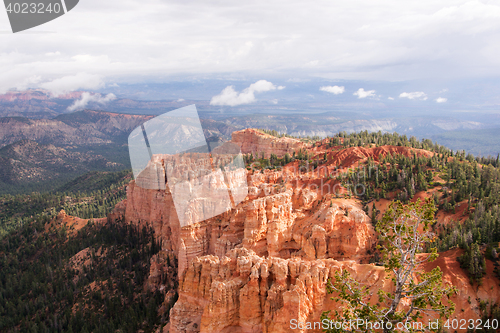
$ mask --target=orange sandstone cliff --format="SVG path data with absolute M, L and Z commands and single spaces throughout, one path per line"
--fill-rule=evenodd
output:
M 263 153 L 267 159 L 272 153 L 282 158 L 287 152 L 291 156 L 295 150 L 296 151 L 310 147 L 310 145 L 293 138 L 284 137 L 278 138 L 254 129 L 244 129 L 246 130 L 237 131 L 232 134 L 232 142 L 239 145 L 243 154 L 252 154 L 260 157 L 262 153 Z
M 152 288 L 162 288 L 163 276 L 173 274 L 166 265 L 167 257 L 177 262 L 178 290 L 179 298 L 170 312 L 170 322 L 162 332 L 249 332 L 306 332 L 291 329 L 290 320 L 295 319 L 304 322 L 319 322 L 321 313 L 336 306 L 326 291 L 326 283 L 339 269 L 348 269 L 356 279 L 361 280 L 372 288 L 391 288 L 383 268 L 368 263 L 375 249 L 376 235 L 370 219 L 359 201 L 343 196 L 344 191 L 337 180 L 328 176 L 333 170 L 350 167 L 371 157 L 375 160 L 390 153 L 429 155 L 430 152 L 403 147 L 384 146 L 376 148 L 351 148 L 327 152 L 329 159 L 315 171 L 298 168 L 298 162 L 292 162 L 281 170 L 249 171 L 247 175 L 248 194 L 245 200 L 226 212 L 206 220 L 181 227 L 170 192 L 166 189 L 156 190 L 144 189 L 132 181 L 128 187 L 126 200 L 118 204 L 111 218 L 124 218 L 125 222 L 152 225 L 162 242 L 162 251 L 153 258 L 148 284 Z M 438 265 L 443 269 L 445 282 L 455 284 L 459 289 L 459 294 L 452 299 L 458 304 L 454 318 L 475 319 L 480 318 L 479 299 L 500 302 L 499 282 L 491 273 L 480 288 L 471 286 L 466 275 L 457 264 L 458 249 L 441 254 L 438 260 L 430 265 Z M 239 144 L 243 153 L 258 153 L 283 155 L 299 149 L 307 149 L 314 154 L 323 156 L 324 150 L 309 147 L 297 140 L 285 138 L 278 139 L 251 129 L 233 133 L 233 143 Z M 488 261 L 488 270 L 493 271 L 492 264 Z M 172 295 L 167 295 L 165 302 L 169 301 Z

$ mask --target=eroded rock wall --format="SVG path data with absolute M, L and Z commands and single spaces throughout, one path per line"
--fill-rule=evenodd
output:
M 339 261 L 332 259 L 307 260 L 296 258 L 285 259 L 274 257 L 263 257 L 250 250 L 243 248 L 237 248 L 227 253 L 225 257 L 208 256 L 197 258 L 189 264 L 185 274 L 180 278 L 179 299 L 171 311 L 170 333 L 198 332 L 205 333 L 226 332 L 252 333 L 311 332 L 321 333 L 321 329 L 298 329 L 292 321 L 306 323 L 319 323 L 323 311 L 340 309 L 341 305 L 331 299 L 333 295 L 326 293 L 326 282 L 343 270 L 347 270 L 355 280 L 360 281 L 372 291 L 371 304 L 376 304 L 378 300 L 377 290 L 392 291 L 393 285 L 384 268 L 370 264 L 360 264 L 353 260 Z M 460 268 L 456 258 L 462 251 L 457 249 L 441 253 L 439 259 L 426 265 L 425 269 L 429 270 L 439 266 L 443 272 L 443 283 L 458 287 L 458 293 L 450 298 L 456 304 L 456 310 L 452 318 L 459 320 L 478 320 L 481 316 L 479 304 L 481 300 L 493 304 L 500 302 L 500 293 L 499 280 L 491 274 L 494 265 L 488 261 L 487 268 L 488 276 L 480 287 L 469 284 L 467 274 Z M 435 320 L 435 317 L 424 317 L 423 321 Z
M 306 321 L 318 321 L 322 312 L 337 307 L 326 293 L 326 283 L 338 270 L 348 269 L 355 278 L 375 288 L 390 288 L 383 268 L 367 264 L 374 250 L 376 235 L 370 219 L 359 201 L 341 196 L 333 191 L 338 182 L 328 176 L 332 169 L 349 167 L 375 154 L 402 153 L 410 156 L 414 151 L 407 147 L 357 149 L 352 148 L 331 153 L 322 172 L 300 171 L 296 161 L 291 168 L 280 171 L 251 172 L 247 175 L 248 193 L 245 200 L 226 212 L 205 220 L 181 227 L 169 189 L 151 190 L 142 188 L 131 182 L 127 191 L 127 201 L 118 204 L 113 216 L 123 216 L 126 222 L 152 225 L 162 241 L 162 251 L 153 260 L 148 284 L 153 289 L 173 273 L 163 267 L 167 260 L 178 260 L 179 299 L 170 312 L 170 324 L 163 332 L 301 332 L 290 328 L 290 320 Z M 456 300 L 457 307 L 464 308 L 468 297 L 472 298 L 471 309 L 458 312 L 458 318 L 479 318 L 478 301 L 473 298 L 486 296 L 497 302 L 499 281 L 493 279 L 485 284 L 492 292 L 481 289 L 475 290 L 468 284 L 466 274 L 455 265 L 457 253 L 451 252 L 437 262 L 445 273 L 445 281 L 462 286 Z M 240 143 L 243 153 L 274 153 L 280 156 L 306 147 L 301 142 L 274 138 L 254 130 L 247 130 L 233 133 L 233 142 Z M 324 152 L 311 150 L 322 156 Z
M 243 154 L 249 154 L 251 153 L 255 156 L 261 157 L 261 153 L 268 159 L 272 153 L 279 157 L 283 157 L 287 153 L 292 157 L 293 152 L 302 149 L 307 149 L 310 145 L 302 142 L 296 139 L 284 137 L 278 138 L 255 129 L 247 129 L 239 131 L 233 132 L 232 137 L 232 143 L 239 145 Z
M 285 259 L 274 257 L 260 257 L 253 251 L 243 248 L 231 250 L 225 257 L 206 256 L 199 258 L 190 263 L 180 282 L 179 291 L 179 300 L 171 311 L 172 320 L 169 332 L 246 332 L 250 333 L 267 332 L 271 333 L 291 332 L 290 320 L 295 319 L 302 322 L 319 321 L 321 314 L 332 302 L 326 292 L 327 279 L 343 267 L 353 271 L 355 277 L 360 277 L 376 286 L 384 288 L 387 282 L 383 268 L 370 265 L 362 265 L 362 269 L 358 269 L 353 261 L 340 262 L 330 259 L 303 260 L 298 258 Z M 186 313 L 191 313 L 190 320 L 186 320 Z

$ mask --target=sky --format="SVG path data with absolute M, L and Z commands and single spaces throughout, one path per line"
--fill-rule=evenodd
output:
M 414 80 L 484 80 L 500 77 L 500 1 L 372 0 L 330 1 L 260 0 L 243 2 L 231 0 L 202 1 L 198 0 L 119 0 L 82 0 L 71 12 L 51 22 L 24 32 L 12 34 L 6 12 L 0 9 L 0 94 L 12 89 L 45 88 L 57 95 L 67 91 L 101 89 L 124 83 L 155 81 L 183 77 L 193 78 L 218 77 L 228 81 L 226 90 L 211 99 L 213 103 L 222 102 L 252 101 L 259 92 L 282 89 L 272 78 L 299 80 L 313 77 L 333 80 L 382 81 L 392 82 Z M 347 92 L 340 84 L 319 86 L 324 94 L 348 94 L 356 99 L 379 97 L 376 92 L 360 85 L 356 90 Z M 401 91 L 390 97 L 418 101 L 432 100 L 437 103 L 448 103 L 446 96 L 431 96 L 421 89 L 413 91 Z M 252 86 L 229 89 L 231 81 L 249 76 L 257 77 Z

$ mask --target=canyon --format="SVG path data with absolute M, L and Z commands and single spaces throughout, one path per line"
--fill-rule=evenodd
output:
M 374 148 L 313 147 L 299 140 L 290 138 L 277 138 L 252 129 L 233 132 L 232 143 L 239 145 L 242 153 L 269 157 L 271 153 L 283 156 L 304 149 L 313 155 L 312 160 L 327 155 L 326 161 L 314 170 L 307 167 L 301 169 L 297 160 L 279 170 L 247 168 L 245 175 L 248 191 L 246 199 L 221 214 L 199 222 L 187 224 L 181 223 L 175 207 L 173 196 L 167 185 L 162 189 L 147 189 L 132 181 L 127 188 L 127 199 L 118 204 L 109 218 L 139 225 L 151 225 L 161 241 L 161 252 L 153 257 L 148 284 L 151 288 L 165 288 L 166 276 L 172 276 L 171 269 L 166 263 L 170 257 L 177 262 L 178 300 L 170 311 L 170 321 L 162 332 L 183 333 L 207 332 L 244 333 L 273 332 L 318 332 L 322 330 L 291 329 L 292 318 L 301 322 L 319 322 L 322 312 L 338 307 L 326 290 L 326 284 L 338 271 L 348 270 L 354 278 L 369 286 L 371 290 L 383 289 L 390 291 L 391 283 L 384 268 L 370 263 L 376 249 L 377 237 L 371 219 L 364 209 L 361 201 L 349 196 L 339 180 L 329 176 L 335 172 L 357 166 L 370 159 L 377 163 L 388 154 L 432 156 L 432 152 L 406 147 L 385 146 Z M 440 254 L 439 259 L 427 265 L 426 270 L 439 266 L 443 272 L 443 283 L 455 285 L 460 291 L 450 299 L 457 305 L 453 319 L 480 319 L 479 304 L 481 300 L 496 303 L 500 302 L 500 281 L 493 275 L 493 262 L 487 261 L 487 276 L 481 286 L 471 285 L 468 276 L 460 267 L 456 259 L 462 250 L 454 249 Z M 164 164 L 156 163 L 161 173 L 165 175 Z M 165 303 L 171 302 L 172 294 L 166 294 Z

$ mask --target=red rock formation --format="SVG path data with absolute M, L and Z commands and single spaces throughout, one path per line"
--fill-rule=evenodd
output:
M 94 223 L 99 223 L 99 224 L 107 222 L 107 218 L 84 219 L 66 214 L 65 210 L 61 210 L 58 214 L 50 223 L 45 226 L 45 230 L 49 230 L 52 226 L 59 227 L 64 225 L 68 228 L 68 232 L 73 234 L 77 232 L 87 225 L 91 219 Z
M 329 153 L 329 159 L 325 164 L 326 172 L 298 170 L 298 162 L 290 164 L 282 171 L 250 172 L 247 177 L 248 193 L 246 200 L 224 213 L 206 220 L 181 227 L 170 192 L 166 190 L 147 190 L 131 182 L 128 188 L 126 202 L 118 205 L 113 217 L 124 216 L 126 222 L 151 224 L 162 239 L 162 252 L 153 258 L 148 287 L 161 288 L 163 276 L 170 274 L 164 266 L 167 257 L 178 259 L 179 299 L 170 312 L 169 332 L 253 332 L 306 332 L 290 329 L 290 320 L 318 322 L 322 312 L 337 307 L 326 292 L 325 284 L 339 269 L 348 269 L 356 279 L 364 282 L 374 288 L 391 288 L 384 269 L 367 263 L 374 248 L 376 236 L 370 220 L 358 200 L 341 198 L 333 194 L 337 180 L 326 178 L 335 167 L 349 167 L 370 157 L 378 161 L 381 154 L 428 155 L 432 153 L 404 147 L 385 146 L 377 148 L 351 148 Z M 485 297 L 500 302 L 497 278 L 493 278 L 477 289 L 468 283 L 468 279 L 455 260 L 458 253 L 454 250 L 441 255 L 438 261 L 430 265 L 426 269 L 439 265 L 444 273 L 444 280 L 461 288 L 459 295 L 453 299 L 457 304 L 456 318 L 478 318 L 477 297 Z M 243 153 L 258 152 L 283 154 L 304 146 L 301 142 L 277 139 L 254 130 L 245 130 L 233 134 L 233 142 L 241 143 Z M 472 307 L 469 311 L 466 302 L 470 295 Z M 489 261 L 488 269 L 493 270 Z
M 260 157 L 263 152 L 268 159 L 271 153 L 275 154 L 279 157 L 283 157 L 287 153 L 291 156 L 295 150 L 296 151 L 310 147 L 311 146 L 296 139 L 284 137 L 278 138 L 255 129 L 246 129 L 232 133 L 232 142 L 239 145 L 243 154 L 249 154 L 251 153 Z
M 331 300 L 332 295 L 326 294 L 326 282 L 338 271 L 345 269 L 351 272 L 353 278 L 366 284 L 375 292 L 371 300 L 374 305 L 377 301 L 376 291 L 380 289 L 391 291 L 392 281 L 385 278 L 387 274 L 383 268 L 369 264 L 359 264 L 354 261 L 338 261 L 331 259 L 301 260 L 297 258 L 287 259 L 272 257 L 262 257 L 242 247 L 228 252 L 225 257 L 203 256 L 190 263 L 186 272 L 180 279 L 179 292 L 179 299 L 171 311 L 171 321 L 170 332 L 250 332 L 254 333 L 261 332 L 321 332 L 320 329 L 307 330 L 291 329 L 291 319 L 303 322 L 319 322 L 322 311 L 337 309 L 340 305 Z M 466 274 L 459 266 L 456 260 L 458 249 L 444 252 L 435 262 L 427 264 L 426 270 L 439 266 L 443 272 L 443 283 L 455 285 L 459 290 L 458 294 L 451 298 L 457 309 L 451 319 L 480 319 L 479 299 L 495 303 L 500 301 L 499 279 L 490 275 L 482 286 L 472 286 Z M 493 271 L 493 264 L 488 260 L 488 270 Z M 430 318 L 424 318 L 425 323 Z
M 299 258 L 285 259 L 274 257 L 262 257 L 245 248 L 238 248 L 229 252 L 226 257 L 205 256 L 197 259 L 190 264 L 186 272 L 180 280 L 179 291 L 179 300 L 171 311 L 171 332 L 290 332 L 290 319 L 297 319 L 301 321 L 318 321 L 327 300 L 325 286 L 331 271 L 335 271 L 344 264 L 333 260 L 300 260 Z M 379 272 L 376 280 L 380 283 L 384 283 L 383 274 L 383 269 L 369 265 L 370 269 L 374 269 Z M 191 321 L 186 320 L 186 313 L 190 313 Z
M 322 263 L 315 263 L 316 258 L 356 257 L 362 259 L 372 247 L 374 239 L 373 229 L 369 219 L 356 202 L 352 201 L 330 207 L 329 201 L 317 204 L 319 195 L 307 190 L 297 193 L 290 189 L 280 193 L 267 195 L 260 193 L 261 197 L 242 203 L 235 209 L 222 215 L 203 222 L 179 228 L 171 197 L 163 191 L 144 190 L 132 182 L 129 186 L 125 212 L 126 220 L 152 224 L 156 231 L 162 238 L 163 253 L 173 252 L 178 257 L 180 282 L 180 297 L 170 314 L 170 332 L 229 332 L 232 328 L 246 332 L 275 332 L 286 331 L 289 318 L 307 318 L 321 312 L 325 291 L 323 278 L 319 278 L 324 267 Z M 151 267 L 150 281 L 153 286 L 162 274 L 161 264 Z M 306 273 L 312 270 L 318 270 L 312 278 Z M 316 294 L 306 288 L 311 285 L 315 286 Z M 235 253 L 245 253 L 249 255 L 236 257 Z M 295 273 L 290 277 L 286 276 L 289 270 Z M 237 270 L 240 278 L 233 278 Z

